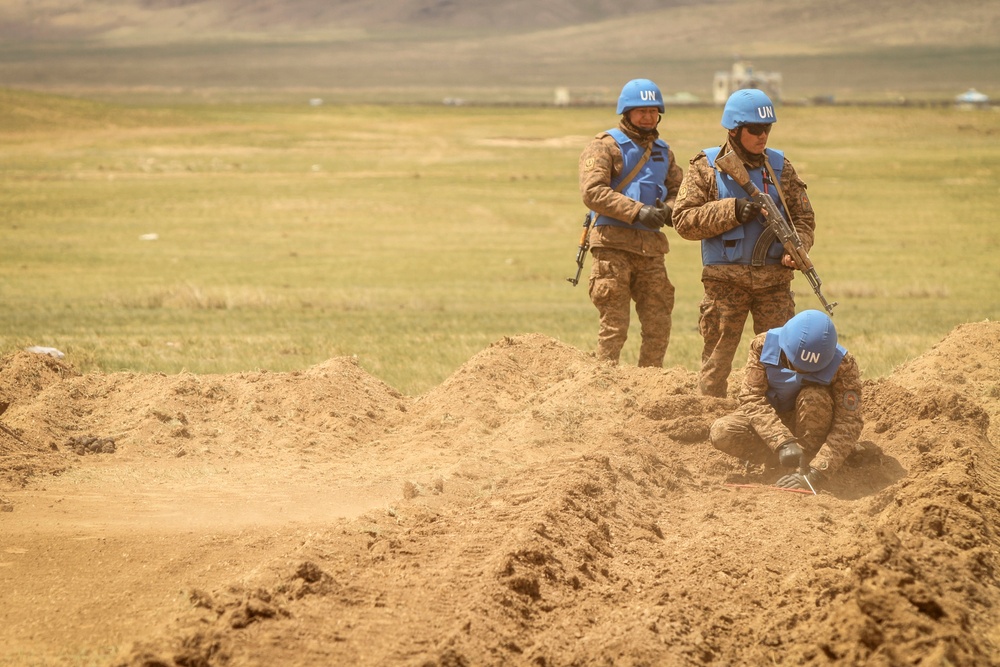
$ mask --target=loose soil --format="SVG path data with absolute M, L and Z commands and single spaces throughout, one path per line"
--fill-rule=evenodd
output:
M 931 350 L 884 378 L 865 382 L 863 440 L 846 465 L 818 496 L 773 489 L 778 470 L 747 467 L 715 451 L 707 442 L 708 426 L 737 402 L 698 395 L 695 375 L 681 369 L 614 367 L 548 337 L 529 335 L 498 340 L 425 395 L 406 397 L 368 374 L 349 358 L 336 358 L 300 372 L 220 375 L 78 374 L 69 362 L 23 351 L 0 359 L 0 511 L 0 664 L 57 666 L 372 665 L 866 665 L 979 666 L 1000 664 L 1000 455 L 1000 322 L 962 324 Z

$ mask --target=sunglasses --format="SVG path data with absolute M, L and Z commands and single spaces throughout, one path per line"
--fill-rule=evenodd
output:
M 772 125 L 768 123 L 759 123 L 757 124 L 746 124 L 742 126 L 748 133 L 754 136 L 760 136 L 771 131 Z

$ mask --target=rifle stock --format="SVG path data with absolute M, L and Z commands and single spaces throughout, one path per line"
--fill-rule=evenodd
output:
M 584 265 L 587 253 L 589 249 L 589 235 L 594 216 L 593 212 L 588 212 L 585 217 L 583 225 L 584 228 L 579 243 L 576 259 L 577 269 L 575 277 L 566 279 L 574 286 L 578 284 Z
M 745 166 L 736 154 L 731 151 L 716 159 L 715 164 L 722 171 L 734 179 L 747 193 L 753 201 L 761 205 L 766 212 L 766 223 L 773 228 L 784 248 L 808 280 L 813 290 L 829 315 L 833 316 L 833 309 L 837 302 L 829 303 L 821 292 L 822 282 L 811 261 L 794 226 L 784 217 L 770 196 L 760 191 L 751 180 Z

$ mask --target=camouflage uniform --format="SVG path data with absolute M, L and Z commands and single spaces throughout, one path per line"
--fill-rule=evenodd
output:
M 740 407 L 738 411 L 714 421 L 709 437 L 716 448 L 739 459 L 756 463 L 775 463 L 774 451 L 781 445 L 794 437 L 802 448 L 807 462 L 812 459 L 811 466 L 824 473 L 836 471 L 856 445 L 863 426 L 861 407 L 862 384 L 858 365 L 850 353 L 845 354 L 830 385 L 805 384 L 796 399 L 794 412 L 778 413 L 769 401 L 767 394 L 769 387 L 765 367 L 760 360 L 767 332 L 755 337 L 751 343 L 743 384 L 739 395 Z
M 669 251 L 669 244 L 664 232 L 609 226 L 594 226 L 589 237 L 593 262 L 589 282 L 589 295 L 600 315 L 597 354 L 599 359 L 617 363 L 628 333 L 631 303 L 634 298 L 641 327 L 641 341 L 638 365 L 661 367 L 670 338 L 674 288 L 667 275 L 664 257 Z M 623 171 L 623 157 L 615 139 L 605 131 L 595 137 L 580 155 L 579 178 L 583 202 L 591 211 L 624 221 L 632 222 L 644 204 L 612 190 L 610 182 Z M 668 149 L 668 169 L 665 183 L 668 190 L 667 205 L 672 205 L 683 176 L 672 151 Z M 646 148 L 659 136 L 655 131 L 641 134 L 623 118 L 618 127 L 634 141 Z
M 741 339 L 748 314 L 752 315 L 754 333 L 759 334 L 781 326 L 796 313 L 791 283 L 795 271 L 778 264 L 758 266 L 729 264 L 704 266 L 702 276 L 704 294 L 700 307 L 699 329 L 704 341 L 699 382 L 701 393 L 725 398 L 733 360 Z M 734 198 L 720 199 L 715 174 L 704 152 L 699 152 L 691 161 L 677 196 L 673 214 L 674 226 L 680 237 L 690 240 L 701 240 L 717 236 L 739 225 Z M 790 216 L 807 252 L 813 245 L 815 225 L 814 213 L 806 193 L 806 185 L 798 176 L 789 161 L 785 158 L 780 184 Z M 742 149 L 735 140 L 730 140 L 722 149 L 723 154 L 731 150 L 736 151 L 748 169 L 762 169 L 765 155 L 754 156 Z

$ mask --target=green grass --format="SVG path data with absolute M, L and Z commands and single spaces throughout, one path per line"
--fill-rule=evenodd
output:
M 569 286 L 583 211 L 577 189 L 576 158 L 591 135 L 616 121 L 608 109 L 227 105 L 129 107 L 0 90 L 0 144 L 5 168 L 0 173 L 0 354 L 31 344 L 57 347 L 82 371 L 229 373 L 257 369 L 295 371 L 339 355 L 357 355 L 363 368 L 405 393 L 415 395 L 434 387 L 474 355 L 499 338 L 537 331 L 587 351 L 594 347 L 598 320 L 584 285 Z M 819 224 L 813 257 L 829 299 L 841 301 L 835 315 L 843 341 L 857 356 L 868 378 L 884 375 L 901 362 L 923 353 L 959 323 L 997 317 L 1000 307 L 1000 234 L 993 218 L 1000 205 L 1000 114 L 952 109 L 782 108 L 771 145 L 784 150 L 807 181 Z M 701 295 L 699 247 L 672 233 L 668 270 L 677 290 L 673 337 L 666 364 L 696 370 L 700 354 L 696 309 Z M 663 128 L 683 168 L 698 149 L 722 140 L 716 109 L 670 109 Z M 795 279 L 799 309 L 820 306 L 802 277 Z M 635 364 L 637 329 L 624 350 L 623 363 Z

